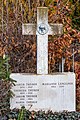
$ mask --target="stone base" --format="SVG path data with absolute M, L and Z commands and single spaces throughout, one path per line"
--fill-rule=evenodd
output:
M 46 110 L 44 111 L 51 110 L 54 112 L 57 111 L 57 112 L 65 110 L 71 111 L 75 111 L 76 102 L 75 93 L 76 91 L 75 86 L 75 74 L 73 73 L 67 72 L 69 73 L 60 73 L 52 75 L 37 75 L 23 74 L 15 73 L 11 74 L 11 78 L 17 81 L 16 84 L 17 85 L 13 87 L 12 90 L 13 91 L 15 95 L 10 101 L 11 102 L 10 105 L 11 109 L 16 108 L 21 108 L 21 106 L 25 106 L 26 109 L 35 110 L 35 111 L 42 110 Z

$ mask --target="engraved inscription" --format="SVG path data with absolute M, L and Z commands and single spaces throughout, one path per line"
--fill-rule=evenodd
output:
M 71 111 L 75 111 L 75 74 L 71 73 L 64 73 L 66 74 L 54 75 L 54 78 L 53 75 L 26 75 L 28 76 L 21 74 L 16 74 L 18 75 L 13 74 L 13 77 L 10 78 L 14 78 L 17 82 L 15 86 L 14 86 L 12 90 L 15 95 L 11 100 L 11 109 L 16 108 L 21 108 L 21 106 L 25 106 L 26 109 L 35 110 L 46 110 L 61 111 L 66 110 Z

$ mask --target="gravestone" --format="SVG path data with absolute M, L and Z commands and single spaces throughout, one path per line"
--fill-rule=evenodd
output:
M 21 106 L 25 106 L 28 110 L 30 107 L 30 110 L 45 110 L 60 111 L 64 110 L 73 111 L 75 110 L 75 74 L 73 73 L 56 73 L 52 75 L 50 74 L 48 74 L 48 35 L 62 34 L 63 30 L 62 31 L 63 25 L 61 24 L 48 24 L 48 8 L 46 7 L 38 7 L 37 10 L 37 24 L 23 24 L 22 27 L 22 31 L 23 35 L 37 35 L 37 75 L 31 74 L 15 73 L 11 74 L 11 78 L 16 80 L 17 81 L 16 86 L 13 87 L 12 90 L 14 92 L 15 96 L 10 100 L 11 102 L 10 106 L 11 108 L 12 109 L 16 107 L 17 108 L 21 108 Z
M 37 35 L 37 74 L 48 74 L 48 35 L 57 35 L 55 34 L 60 35 L 63 33 L 63 25 L 61 24 L 51 24 L 53 23 L 48 24 L 48 8 L 46 7 L 38 7 L 37 10 L 37 24 L 23 24 L 22 27 L 22 34 L 25 35 L 35 35 L 33 34 Z

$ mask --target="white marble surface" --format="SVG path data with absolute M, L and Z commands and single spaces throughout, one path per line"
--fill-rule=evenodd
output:
M 35 35 L 36 33 L 36 24 L 30 23 L 26 24 L 22 24 L 22 35 Z
M 44 36 L 37 35 L 37 74 L 48 74 L 48 36 L 46 35 L 42 35 Z
M 34 111 L 41 110 L 52 110 L 53 112 L 56 111 L 61 111 L 66 110 L 71 111 L 75 111 L 76 102 L 75 93 L 76 89 L 75 88 L 75 74 L 73 73 L 53 74 L 55 75 L 31 75 L 21 74 L 15 73 L 17 74 L 11 74 L 11 78 L 12 78 L 17 81 L 16 86 L 13 87 L 12 90 L 15 94 L 15 97 L 12 98 L 10 102 L 11 102 L 10 105 L 11 109 L 16 108 L 21 108 L 21 106 L 25 106 L 27 110 L 28 109 L 31 107 L 30 111 L 31 110 L 36 110 Z
M 33 24 L 31 23 L 27 24 L 23 24 L 22 27 L 22 34 L 25 35 L 37 35 L 37 74 L 48 74 L 48 35 L 62 34 L 63 32 L 63 25 L 61 24 L 48 24 L 48 8 L 46 7 L 38 7 L 37 10 L 37 24 Z M 48 28 L 43 27 L 42 31 L 47 30 L 46 34 L 41 35 L 39 31 L 39 26 L 42 24 Z

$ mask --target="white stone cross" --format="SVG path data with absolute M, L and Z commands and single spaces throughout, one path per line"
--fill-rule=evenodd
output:
M 25 35 L 37 35 L 37 74 L 48 74 L 48 35 L 52 35 L 61 34 L 63 33 L 63 25 L 61 24 L 48 24 L 48 8 L 46 7 L 38 7 L 37 10 L 37 24 L 33 24 L 31 23 L 27 24 L 23 24 L 22 27 L 22 34 Z

